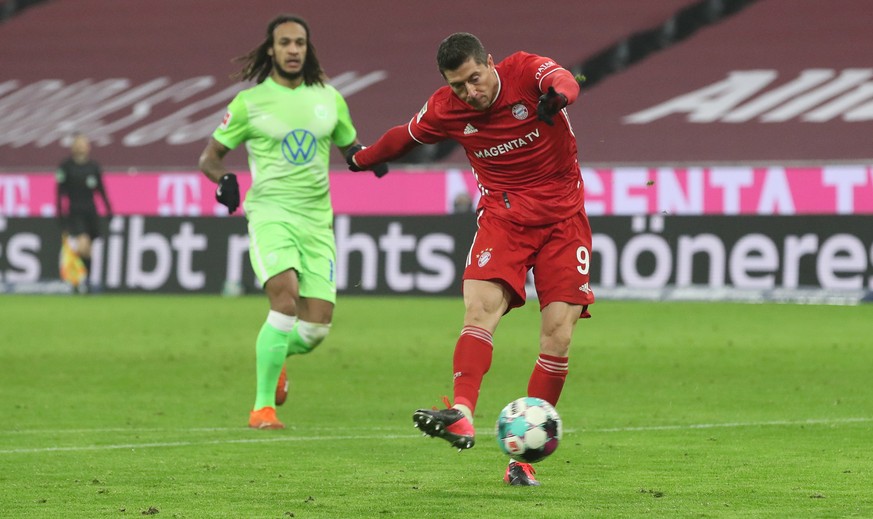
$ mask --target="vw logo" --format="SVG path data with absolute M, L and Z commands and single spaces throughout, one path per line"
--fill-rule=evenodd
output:
M 315 157 L 317 148 L 315 136 L 310 132 L 304 129 L 295 129 L 288 133 L 284 138 L 282 144 L 282 151 L 283 155 L 288 162 L 297 165 L 302 165 L 308 163 Z

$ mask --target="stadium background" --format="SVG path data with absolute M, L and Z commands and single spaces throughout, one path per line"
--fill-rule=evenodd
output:
M 359 2 L 328 0 L 287 6 L 310 21 L 319 56 L 333 82 L 346 96 L 362 140 L 369 143 L 389 127 L 406 121 L 442 81 L 433 62 L 436 45 L 450 31 L 476 32 L 497 60 L 518 49 L 545 54 L 589 78 L 570 114 L 578 141 L 595 236 L 594 286 L 600 297 L 857 302 L 869 298 L 873 283 L 873 141 L 873 40 L 867 37 L 868 3 L 864 0 L 657 1 L 551 2 L 545 12 L 515 0 L 472 12 L 462 3 L 377 2 L 363 9 Z M 237 68 L 229 61 L 257 44 L 267 21 L 286 6 L 260 0 L 249 2 L 173 0 L 117 3 L 106 0 L 6 2 L 0 32 L 0 285 L 6 292 L 64 291 L 56 282 L 59 242 L 53 217 L 53 169 L 65 154 L 70 131 L 85 131 L 94 139 L 93 156 L 103 164 L 117 215 L 96 245 L 94 279 L 109 292 L 219 292 L 229 284 L 257 291 L 245 253 L 244 219 L 226 217 L 196 167 L 197 156 L 239 85 L 227 78 Z M 458 274 L 475 224 L 471 214 L 451 214 L 458 193 L 477 198 L 467 163 L 458 147 L 448 144 L 417 149 L 384 180 L 350 174 L 337 154 L 332 172 L 340 257 L 340 290 L 347 294 L 458 294 Z M 245 153 L 230 153 L 229 165 L 244 174 Z
M 635 517 L 873 517 L 873 420 L 871 304 L 859 304 L 871 285 L 870 11 L 867 0 L 604 0 L 584 2 L 488 2 L 140 0 L 0 0 L 0 293 L 0 363 L 0 516 L 18 518 L 131 516 L 352 518 Z M 471 213 L 453 214 L 453 196 L 473 189 L 466 162 L 452 146 L 421 149 L 382 179 L 348 173 L 338 155 L 332 171 L 342 292 L 330 337 L 316 352 L 288 363 L 292 399 L 279 410 L 285 431 L 256 431 L 245 427 L 255 378 L 253 341 L 267 306 L 248 269 L 244 218 L 225 218 L 195 160 L 233 91 L 231 58 L 254 45 L 270 16 L 287 7 L 309 18 L 326 69 L 348 98 L 364 141 L 412 115 L 440 80 L 432 61 L 435 47 L 444 34 L 461 29 L 479 33 L 498 59 L 519 47 L 547 54 L 588 77 L 579 103 L 569 109 L 579 143 L 597 252 L 595 317 L 580 323 L 572 342 L 573 358 L 560 405 L 565 435 L 557 452 L 536 468 L 542 487 L 523 489 L 502 483 L 506 463 L 488 427 L 504 404 L 524 393 L 541 328 L 538 305 L 530 303 L 500 321 L 493 362 L 476 410 L 477 447 L 461 454 L 420 436 L 409 421 L 411 411 L 451 393 L 451 355 L 463 314 L 456 278 L 473 226 Z M 64 138 L 73 128 L 91 132 L 119 214 L 109 224 L 95 273 L 109 295 L 90 297 L 27 295 L 16 292 L 59 291 L 53 169 L 66 152 Z M 225 280 L 242 282 L 249 297 L 219 297 Z M 768 300 L 842 304 L 743 304 Z M 244 153 L 233 153 L 241 172 Z

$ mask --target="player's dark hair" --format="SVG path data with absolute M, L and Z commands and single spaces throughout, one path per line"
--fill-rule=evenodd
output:
M 307 38 L 307 49 L 302 72 L 305 85 L 317 84 L 322 86 L 326 78 L 316 54 L 316 50 L 311 40 L 309 27 L 305 20 L 296 15 L 282 14 L 271 20 L 267 27 L 265 40 L 247 54 L 234 59 L 233 62 L 244 62 L 244 67 L 240 70 L 230 77 L 241 81 L 254 80 L 258 83 L 262 82 L 271 74 L 273 66 L 272 58 L 267 51 L 272 48 L 274 41 L 273 33 L 276 27 L 282 24 L 292 22 L 301 25 L 305 30 Z
M 472 57 L 477 64 L 486 64 L 488 55 L 480 40 L 472 34 L 463 32 L 458 32 L 449 36 L 442 41 L 437 52 L 437 63 L 440 71 L 445 77 L 445 71 L 458 69 L 462 64 Z

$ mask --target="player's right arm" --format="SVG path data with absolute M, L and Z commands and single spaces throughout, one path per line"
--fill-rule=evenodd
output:
M 199 168 L 206 176 L 216 183 L 228 172 L 224 164 L 224 156 L 231 150 L 213 137 L 208 142 L 199 159 Z
M 230 103 L 220 124 L 213 133 L 211 138 L 199 158 L 199 166 L 202 172 L 214 182 L 218 183 L 222 177 L 229 173 L 224 165 L 223 159 L 226 154 L 248 138 L 248 111 L 242 97 L 245 92 L 241 92 Z
M 62 226 L 65 220 L 65 216 L 63 206 L 63 199 L 67 194 L 67 186 L 66 182 L 67 178 L 66 172 L 62 163 L 55 172 L 57 189 L 56 192 L 56 215 Z
M 361 170 L 367 170 L 372 168 L 378 164 L 388 162 L 401 157 L 407 153 L 419 144 L 408 133 L 406 125 L 400 125 L 390 129 L 377 140 L 374 144 L 356 152 L 349 160 L 353 161 Z
M 437 91 L 427 102 L 418 113 L 406 124 L 393 127 L 384 134 L 372 145 L 354 154 L 351 160 L 361 169 L 368 169 L 379 163 L 388 162 L 401 157 L 420 144 L 433 144 L 446 138 L 439 128 L 439 119 L 435 114 L 435 99 L 441 91 Z
M 240 193 L 237 179 L 235 174 L 227 171 L 224 165 L 223 158 L 230 149 L 212 137 L 200 157 L 199 164 L 201 171 L 214 182 L 218 184 L 215 195 L 217 201 L 228 208 L 229 213 L 233 213 L 240 205 Z
M 228 106 L 225 116 L 207 144 L 198 161 L 201 171 L 214 182 L 218 184 L 215 194 L 217 201 L 228 208 L 229 213 L 233 213 L 240 205 L 240 196 L 238 182 L 235 174 L 227 171 L 224 162 L 224 157 L 229 151 L 248 138 L 248 111 L 240 93 L 236 96 Z

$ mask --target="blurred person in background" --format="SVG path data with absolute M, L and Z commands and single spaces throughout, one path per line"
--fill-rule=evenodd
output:
M 56 174 L 57 191 L 56 202 L 56 210 L 62 232 L 66 255 L 73 253 L 81 260 L 84 271 L 68 278 L 68 282 L 74 285 L 79 292 L 87 292 L 89 287 L 88 278 L 91 268 L 91 253 L 92 243 L 100 234 L 100 218 L 95 202 L 95 194 L 101 197 L 107 219 L 112 217 L 112 208 L 104 186 L 101 166 L 91 158 L 91 146 L 89 138 L 82 133 L 73 134 L 69 157 L 59 164 Z M 67 261 L 76 261 L 68 257 Z
M 474 210 L 472 199 L 468 193 L 459 193 L 454 197 L 453 202 L 453 213 L 468 213 Z
M 557 405 L 568 373 L 570 341 L 578 318 L 589 317 L 588 306 L 594 303 L 589 274 L 592 236 L 584 205 L 584 188 L 577 156 L 577 145 L 565 108 L 577 99 L 580 89 L 576 78 L 552 59 L 519 51 L 496 64 L 477 37 L 468 33 L 454 33 L 442 41 L 437 52 L 437 66 L 447 84 L 436 91 L 409 122 L 390 129 L 370 147 L 346 156 L 350 170 L 354 171 L 397 158 L 417 146 L 453 139 L 464 147 L 482 193 L 477 207 L 477 229 L 463 275 L 464 320 L 453 354 L 454 404 L 446 399 L 447 409 L 419 409 L 413 413 L 413 423 L 427 436 L 443 438 L 459 450 L 474 447 L 473 415 L 484 375 L 490 370 L 493 351 L 493 335 L 503 315 L 525 303 L 527 270 L 532 269 L 541 313 L 539 353 L 527 384 L 527 394 Z M 532 465 L 511 460 L 503 476 L 506 483 L 519 486 L 538 486 Z
M 311 352 L 328 336 L 336 300 L 336 251 L 329 183 L 329 161 L 332 143 L 344 154 L 361 148 L 345 99 L 328 81 L 317 57 L 308 25 L 301 17 L 282 14 L 268 23 L 264 41 L 243 58 L 244 68 L 233 77 L 243 81 L 253 80 L 258 84 L 239 93 L 229 104 L 226 114 L 199 158 L 200 170 L 218 185 L 215 198 L 232 213 L 239 207 L 241 198 L 236 175 L 225 168 L 224 157 L 229 151 L 245 143 L 253 183 L 245 197 L 244 206 L 250 240 L 250 261 L 269 301 L 269 311 L 256 339 L 256 394 L 248 425 L 256 429 L 281 429 L 285 426 L 277 417 L 276 406 L 283 404 L 289 391 L 285 357 Z M 373 166 L 378 176 L 387 173 L 387 165 Z

